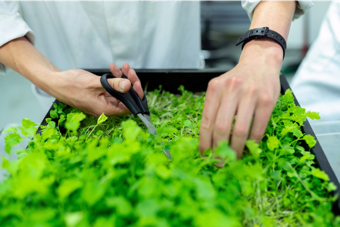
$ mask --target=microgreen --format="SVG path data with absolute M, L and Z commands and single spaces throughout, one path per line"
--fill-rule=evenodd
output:
M 201 158 L 198 151 L 199 130 L 204 100 L 204 96 L 195 96 L 180 86 L 181 95 L 174 95 L 159 89 L 147 94 L 151 117 L 159 136 L 150 135 L 140 120 L 132 115 L 108 118 L 102 114 L 99 119 L 60 103 L 54 105 L 54 109 L 50 114 L 53 119 L 47 119 L 47 125 L 42 127 L 40 134 L 34 134 L 37 126 L 25 118 L 21 129 L 21 135 L 30 139 L 27 149 L 19 151 L 23 154 L 15 161 L 10 161 L 3 158 L 2 166 L 9 172 L 7 179 L 0 183 L 0 226 L 95 226 L 284 226 L 340 226 L 340 220 L 332 214 L 332 204 L 336 198 L 330 193 L 337 188 L 330 182 L 328 176 L 315 165 L 315 158 L 311 151 L 316 142 L 313 137 L 302 132 L 301 127 L 306 118 L 319 119 L 318 114 L 295 106 L 293 96 L 290 90 L 280 97 L 270 119 L 265 135 L 259 145 L 252 141 L 247 141 L 243 157 L 239 161 L 227 142 L 221 142 L 213 153 L 210 149 L 204 152 L 207 157 Z M 21 142 L 22 138 L 15 127 L 7 130 L 6 151 L 11 153 L 11 147 Z M 162 152 L 164 148 L 170 149 L 174 160 L 170 162 Z M 222 161 L 215 156 L 223 157 L 226 162 L 222 168 L 217 168 L 215 164 Z

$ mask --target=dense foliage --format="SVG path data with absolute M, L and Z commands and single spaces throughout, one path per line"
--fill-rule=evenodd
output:
M 157 90 L 148 94 L 148 100 L 152 121 L 157 129 L 159 136 L 150 135 L 139 119 L 133 116 L 112 117 L 108 118 L 103 115 L 98 119 L 66 106 L 62 103 L 56 104 L 48 123 L 39 134 L 35 135 L 37 125 L 25 118 L 20 128 L 9 128 L 5 143 L 7 152 L 16 152 L 19 160 L 9 161 L 3 158 L 2 165 L 9 173 L 7 179 L 0 183 L 0 226 L 96 226 L 277 226 L 340 226 L 340 220 L 332 215 L 331 209 L 333 198 L 330 192 L 335 189 L 335 185 L 329 182 L 328 176 L 314 165 L 314 156 L 309 150 L 317 143 L 312 136 L 303 134 L 300 128 L 307 117 L 315 119 L 318 115 L 296 106 L 290 90 L 281 96 L 273 112 L 263 140 L 258 144 L 247 140 L 247 148 L 241 160 L 237 160 L 235 155 L 226 142 L 220 143 L 215 153 L 206 150 L 207 158 L 200 158 L 198 150 L 199 128 L 204 100 L 204 96 L 196 96 L 182 88 L 179 96 Z M 11 147 L 22 141 L 22 137 L 33 138 L 26 149 L 11 151 Z M 215 168 L 215 154 L 227 160 L 223 168 Z M 162 152 L 165 146 L 173 155 L 173 161 L 169 162 Z

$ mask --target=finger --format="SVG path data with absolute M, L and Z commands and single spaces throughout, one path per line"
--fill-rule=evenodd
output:
M 203 110 L 201 123 L 200 128 L 199 151 L 202 157 L 204 151 L 207 149 L 212 147 L 212 136 L 213 128 L 218 108 L 220 104 L 221 94 L 221 89 L 219 89 L 220 85 L 220 80 L 218 79 L 213 79 L 209 82 L 206 96 Z
M 144 96 L 143 88 L 142 90 L 141 82 L 136 73 L 135 70 L 131 69 L 128 63 L 124 63 L 122 69 L 122 70 L 125 76 L 126 75 L 133 85 L 135 91 L 142 100 Z
M 230 134 L 234 117 L 235 116 L 238 100 L 237 94 L 234 92 L 229 92 L 229 95 L 225 95 L 225 96 L 222 101 L 219 109 L 217 115 L 214 126 L 213 135 L 213 147 L 217 147 L 219 142 L 223 140 L 225 140 L 229 141 Z
M 129 69 L 130 71 L 130 67 L 128 63 L 124 63 L 122 67 L 122 70 L 123 74 L 127 76 L 128 74 Z
M 124 63 L 122 69 L 122 70 L 124 74 L 125 75 L 126 75 L 133 85 L 136 81 L 138 81 L 140 82 L 140 80 L 137 75 L 135 71 L 136 70 L 131 69 L 128 63 Z
M 234 125 L 233 132 L 231 140 L 231 147 L 236 153 L 238 158 L 240 158 L 244 149 L 245 143 L 248 137 L 250 125 L 254 112 L 256 102 L 255 97 L 255 89 L 250 89 L 246 94 L 240 102 L 237 112 L 237 114 L 236 121 Z
M 140 82 L 138 81 L 137 81 L 133 84 L 133 88 L 140 98 L 143 99 L 144 95 L 144 93 Z
M 268 123 L 269 120 L 273 110 L 275 103 L 272 98 L 268 97 L 262 97 L 258 102 L 258 106 L 255 111 L 255 114 L 251 132 L 250 134 L 250 138 L 251 140 L 255 140 L 257 143 L 260 142 L 266 130 Z
M 140 82 L 140 80 L 135 71 L 136 70 L 130 69 L 129 70 L 127 74 L 125 74 L 131 82 L 133 84 L 138 81 Z
M 131 86 L 131 82 L 127 79 L 123 78 L 111 78 L 106 80 L 108 81 L 108 82 L 111 87 L 117 91 L 122 92 L 120 93 L 125 93 L 129 90 Z M 90 83 L 93 90 L 95 90 L 98 96 L 99 95 L 107 92 L 103 86 L 100 81 L 100 77 L 93 75 L 92 77 L 92 74 L 89 80 L 88 78 L 88 83 Z
M 133 85 L 133 87 L 135 91 L 142 100 L 144 96 L 144 94 L 141 83 L 135 71 L 136 70 L 130 69 L 127 75 L 128 79 L 130 80 Z
M 113 75 L 118 78 L 121 78 L 122 76 L 122 72 L 116 64 L 112 63 L 111 65 L 110 63 L 110 70 Z

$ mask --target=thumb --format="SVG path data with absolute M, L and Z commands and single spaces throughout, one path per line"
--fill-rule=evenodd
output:
M 127 79 L 121 78 L 114 78 L 112 79 L 108 79 L 108 82 L 112 88 L 113 87 L 116 90 L 122 93 L 125 93 L 129 91 L 131 86 L 131 82 Z

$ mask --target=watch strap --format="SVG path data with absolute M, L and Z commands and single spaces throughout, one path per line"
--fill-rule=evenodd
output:
M 256 39 L 263 37 L 267 37 L 272 39 L 275 41 L 282 47 L 283 51 L 283 59 L 285 55 L 286 46 L 286 42 L 284 38 L 278 33 L 272 30 L 271 31 L 268 27 L 264 27 L 262 28 L 257 28 L 249 30 L 237 40 L 236 46 L 237 46 L 242 43 L 243 43 L 242 48 L 243 50 L 244 45 L 251 40 Z

